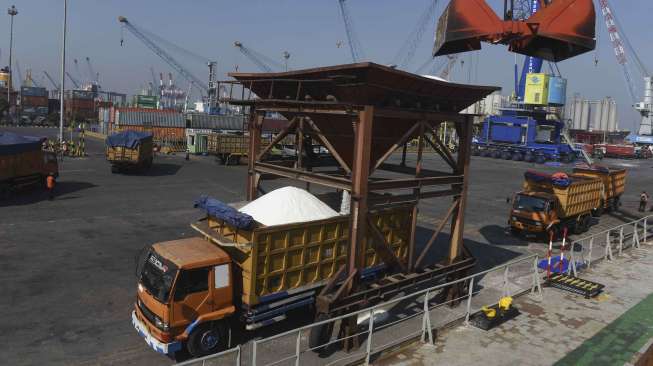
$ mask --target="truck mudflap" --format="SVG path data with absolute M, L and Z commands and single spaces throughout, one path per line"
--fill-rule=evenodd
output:
M 178 341 L 173 342 L 169 343 L 164 343 L 158 340 L 152 336 L 146 326 L 140 321 L 136 315 L 135 311 L 132 311 L 132 324 L 141 337 L 143 337 L 146 343 L 157 352 L 163 354 L 167 355 L 171 355 L 178 351 L 182 348 L 182 343 Z

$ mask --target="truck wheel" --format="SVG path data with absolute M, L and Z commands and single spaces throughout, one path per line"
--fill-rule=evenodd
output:
M 194 357 L 200 357 L 219 352 L 220 351 L 226 349 L 228 340 L 226 325 L 222 322 L 216 323 L 207 323 L 199 325 L 190 335 L 187 342 L 187 348 L 189 353 Z
M 512 156 L 512 155 L 509 151 L 505 151 L 501 153 L 501 158 L 505 160 L 511 160 Z
M 538 164 L 544 164 L 546 161 L 547 160 L 545 156 L 541 155 L 537 155 L 539 156 L 536 156 L 535 161 Z
M 520 161 L 524 160 L 524 156 L 520 153 L 519 152 L 515 152 L 512 156 L 512 160 L 515 161 Z
M 489 157 L 491 156 L 491 152 L 489 150 L 485 149 L 480 151 L 480 156 L 485 157 Z
M 501 151 L 497 150 L 493 150 L 495 151 L 492 151 L 492 157 L 496 159 L 502 158 L 501 157 Z
M 327 323 L 312 327 L 309 334 L 309 348 L 313 349 L 316 352 L 320 352 L 323 347 L 319 347 L 326 344 L 330 340 L 333 330 L 333 322 Z M 319 322 L 324 321 L 329 319 L 329 316 L 325 314 L 320 314 L 316 317 L 315 322 Z
M 533 162 L 535 160 L 535 156 L 531 153 L 526 153 L 524 156 L 524 161 L 529 162 Z

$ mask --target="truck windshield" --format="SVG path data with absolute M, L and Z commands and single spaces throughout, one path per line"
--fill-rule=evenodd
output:
M 523 195 L 517 195 L 514 202 L 513 209 L 520 210 L 532 212 L 541 212 L 546 211 L 547 201 L 541 198 Z
M 154 251 L 150 251 L 147 257 L 147 261 L 142 266 L 142 270 L 140 274 L 140 282 L 150 294 L 160 301 L 164 303 L 168 301 L 172 285 L 177 273 L 177 269 L 175 265 L 162 258 Z

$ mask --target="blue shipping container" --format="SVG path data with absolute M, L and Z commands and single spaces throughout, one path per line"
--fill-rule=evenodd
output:
M 558 77 L 550 77 L 549 82 L 549 87 L 548 104 L 562 106 L 566 104 L 566 99 L 567 79 L 562 78 Z

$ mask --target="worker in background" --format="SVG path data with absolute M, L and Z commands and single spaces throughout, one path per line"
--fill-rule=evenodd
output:
M 646 191 L 642 191 L 640 198 L 639 211 L 641 212 L 645 212 L 649 198 L 649 196 Z
M 56 180 L 53 174 L 49 174 L 46 179 L 46 186 L 48 191 L 49 199 L 49 200 L 53 200 L 54 198 L 54 191 L 56 183 Z

